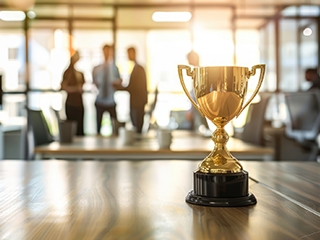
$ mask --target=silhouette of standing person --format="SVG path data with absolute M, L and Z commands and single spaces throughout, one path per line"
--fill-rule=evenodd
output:
M 136 51 L 134 47 L 127 48 L 128 59 L 134 62 L 134 66 L 132 71 L 130 77 L 129 83 L 127 87 L 123 87 L 120 82 L 114 85 L 117 89 L 121 90 L 125 90 L 129 92 L 130 96 L 130 116 L 133 126 L 135 127 L 138 134 L 141 134 L 143 126 L 144 120 L 145 110 L 145 106 L 147 102 L 147 83 L 145 70 L 142 66 L 137 63 L 136 58 Z
M 83 90 L 83 86 L 85 82 L 84 76 L 82 72 L 76 70 L 74 66 L 80 58 L 79 52 L 75 51 L 73 55 L 72 55 L 70 59 L 70 63 L 68 67 L 63 74 L 63 78 L 61 84 L 61 90 L 65 90 L 67 93 L 67 97 L 65 105 L 66 110 L 66 114 L 67 120 L 77 121 L 77 130 L 76 135 L 84 135 L 84 109 L 82 97 Z
M 117 66 L 115 65 L 113 55 L 113 48 L 109 45 L 105 45 L 103 48 L 104 62 L 100 65 L 96 66 L 93 70 L 93 82 L 99 90 L 99 92 L 95 101 L 97 126 L 97 134 L 100 134 L 103 115 L 105 111 L 109 112 L 111 118 L 113 135 L 118 135 L 118 129 L 120 125 L 117 118 L 116 107 L 116 103 L 114 97 L 115 89 L 113 85 L 113 81 L 121 81 L 119 71 Z
M 320 77 L 316 68 L 308 68 L 307 70 L 306 68 L 305 75 L 305 79 L 309 82 L 311 82 L 311 88 L 310 86 L 309 90 L 314 89 L 320 89 Z
M 192 105 L 190 109 L 187 113 L 186 115 L 186 119 L 191 123 L 191 127 L 193 130 L 197 130 L 202 124 L 206 129 L 209 129 L 209 127 L 205 117 L 203 117 L 193 105 Z M 187 55 L 187 59 L 190 66 L 191 65 L 194 67 L 199 67 L 200 59 L 198 54 L 194 51 L 190 51 Z M 193 89 L 190 93 L 191 97 L 195 100 L 195 94 Z
M 198 54 L 194 51 L 190 51 L 187 55 L 187 59 L 189 64 L 195 67 L 198 67 L 199 65 L 200 59 Z

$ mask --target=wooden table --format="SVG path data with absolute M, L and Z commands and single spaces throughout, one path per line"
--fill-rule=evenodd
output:
M 250 190 L 257 198 L 257 204 L 249 207 L 228 208 L 208 207 L 186 204 L 185 199 L 186 194 L 192 187 L 192 172 L 198 163 L 194 161 L 169 160 L 141 161 L 68 161 L 58 160 L 36 161 L 12 161 L 6 160 L 0 162 L 0 239 L 22 239 L 26 240 L 51 239 L 87 239 L 122 239 L 138 240 L 151 239 L 181 239 L 185 240 L 224 239 L 320 239 L 320 163 L 302 162 L 242 162 L 251 177 Z
M 273 191 L 279 194 L 281 193 L 284 197 L 311 211 L 320 212 L 320 163 L 316 162 L 266 162 L 263 165 L 256 162 L 249 163 L 244 161 L 243 164 L 244 168 L 250 173 L 251 178 L 255 179 Z
M 210 137 L 205 137 L 193 132 L 185 131 L 174 131 L 172 143 L 169 149 L 160 149 L 154 132 L 150 134 L 138 141 L 135 141 L 133 145 L 129 146 L 124 145 L 122 141 L 119 137 L 107 137 L 95 136 L 75 137 L 73 143 L 69 144 L 62 144 L 55 142 L 49 144 L 36 147 L 35 152 L 37 159 L 53 158 L 70 159 L 107 159 L 111 160 L 118 159 L 128 159 L 132 160 L 151 159 L 181 159 L 186 160 L 193 159 L 198 160 L 203 159 L 212 151 L 214 144 Z M 229 150 L 237 159 L 254 160 L 272 160 L 274 152 L 272 148 L 256 146 L 251 144 L 246 143 L 238 139 L 230 138 L 227 144 Z
M 285 126 L 284 126 L 277 128 L 273 127 L 270 125 L 266 125 L 264 128 L 264 135 L 271 140 L 274 146 L 274 160 L 279 161 L 281 160 L 281 153 L 282 143 L 281 139 L 285 136 Z

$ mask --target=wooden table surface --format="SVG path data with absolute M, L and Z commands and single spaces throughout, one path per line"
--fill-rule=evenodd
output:
M 281 192 L 288 198 L 294 201 L 302 207 L 312 209 L 320 213 L 320 163 L 316 162 L 307 162 L 303 163 L 299 162 L 291 162 L 290 164 L 287 162 L 267 162 L 262 165 L 255 162 L 247 164 L 247 162 L 243 162 L 244 168 L 249 171 L 251 178 L 256 179 L 267 187 L 278 193 Z
M 152 133 L 135 142 L 129 146 L 123 144 L 122 140 L 118 137 L 84 136 L 86 137 L 75 137 L 73 143 L 69 144 L 63 144 L 55 142 L 45 145 L 35 147 L 35 153 L 38 159 L 50 158 L 75 159 L 139 159 L 151 159 L 155 158 L 160 159 L 194 159 L 198 160 L 203 159 L 213 150 L 214 144 L 210 137 L 205 137 L 193 132 L 187 131 L 173 131 L 173 139 L 169 149 L 160 149 L 155 133 Z M 229 150 L 237 159 L 256 160 L 269 160 L 273 158 L 274 153 L 273 148 L 256 146 L 251 144 L 246 143 L 239 139 L 230 138 L 227 144 Z
M 167 160 L 143 161 L 70 161 L 57 160 L 37 161 L 7 161 L 0 161 L 0 239 L 20 240 L 57 239 L 89 239 L 128 239 L 132 240 L 157 239 L 181 239 L 185 240 L 220 239 L 320 239 L 319 187 L 320 165 L 316 163 L 266 162 L 242 162 L 251 177 L 250 190 L 256 197 L 258 202 L 255 206 L 232 208 L 206 207 L 187 204 L 184 197 L 192 187 L 192 173 L 197 165 L 196 161 Z M 301 204 L 305 198 L 313 201 L 308 208 Z

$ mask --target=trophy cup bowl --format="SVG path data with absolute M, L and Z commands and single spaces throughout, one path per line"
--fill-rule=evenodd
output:
M 208 206 L 246 206 L 256 204 L 256 198 L 248 189 L 248 172 L 245 171 L 240 163 L 227 149 L 226 144 L 229 138 L 224 126 L 234 118 L 240 115 L 243 110 L 250 104 L 259 91 L 265 72 L 265 64 L 254 65 L 250 71 L 248 67 L 227 66 L 194 67 L 192 70 L 190 66 L 184 65 L 178 65 L 178 71 L 181 84 L 185 93 L 195 108 L 205 117 L 212 121 L 216 128 L 212 135 L 212 139 L 214 143 L 214 148 L 210 154 L 199 164 L 197 169 L 193 172 L 193 179 L 194 189 L 190 191 L 186 197 L 186 202 L 193 204 Z M 260 76 L 256 88 L 249 99 L 245 102 L 248 86 L 248 79 L 256 74 L 256 69 L 260 69 Z M 194 97 L 193 99 L 185 84 L 183 77 L 183 70 L 185 70 L 187 75 L 193 79 L 193 85 Z

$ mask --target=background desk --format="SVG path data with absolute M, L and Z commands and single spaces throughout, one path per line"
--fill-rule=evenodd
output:
M 75 137 L 73 144 L 61 144 L 57 141 L 46 145 L 38 146 L 35 149 L 36 159 L 52 158 L 73 159 L 110 159 L 108 160 L 123 159 L 137 160 L 146 159 L 184 159 L 182 160 L 194 159 L 198 160 L 204 158 L 213 150 L 214 144 L 210 137 L 204 137 L 193 132 L 183 131 L 174 131 L 172 143 L 169 149 L 160 149 L 156 137 L 151 134 L 140 140 L 135 142 L 132 146 L 125 146 L 119 137 L 100 137 L 95 136 Z M 227 146 L 231 153 L 238 159 L 255 160 L 272 160 L 274 152 L 272 148 L 261 147 L 246 143 L 238 139 L 230 138 L 228 142 Z
M 23 131 L 26 126 L 27 121 L 25 117 L 6 117 L 0 124 L 0 160 L 5 159 L 23 159 L 24 157 L 24 148 L 25 146 L 24 131 Z
M 222 239 L 320 239 L 320 216 L 318 204 L 310 204 L 307 209 L 300 201 L 303 197 L 316 202 L 320 197 L 320 164 L 314 163 L 244 162 L 244 166 L 250 171 L 250 191 L 256 196 L 258 203 L 249 207 L 227 208 L 204 207 L 185 203 L 185 196 L 192 187 L 192 172 L 198 163 L 194 161 L 81 161 L 82 162 L 57 160 L 39 161 L 11 161 L 0 161 L 0 239 L 22 239 L 26 240 L 51 239 L 87 239 L 128 239 L 132 240 L 157 239 L 181 239 L 185 240 Z M 289 196 L 285 191 L 289 189 L 296 189 L 294 194 Z

